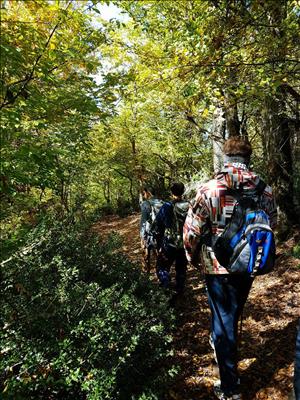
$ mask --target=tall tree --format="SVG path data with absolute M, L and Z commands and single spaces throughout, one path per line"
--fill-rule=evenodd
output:
M 290 144 L 293 137 L 298 135 L 293 121 L 298 118 L 297 111 L 287 107 L 287 93 L 298 98 L 299 50 L 299 5 L 294 1 L 284 0 L 277 2 L 271 1 L 261 2 L 257 0 L 241 2 L 219 0 L 215 2 L 178 2 L 124 1 L 122 4 L 134 21 L 142 30 L 146 38 L 142 45 L 136 46 L 132 45 L 131 50 L 139 56 L 140 62 L 150 68 L 154 65 L 162 81 L 168 81 L 181 88 L 181 93 L 185 98 L 185 104 L 192 104 L 193 112 L 186 114 L 201 126 L 203 122 L 201 111 L 202 107 L 209 109 L 209 116 L 214 128 L 220 124 L 213 123 L 214 109 L 222 107 L 225 119 L 227 136 L 243 134 L 248 136 L 255 146 L 257 155 L 260 153 L 259 146 L 269 144 L 264 150 L 267 154 L 262 171 L 269 171 L 269 181 L 274 184 L 278 203 L 286 221 L 294 222 L 295 212 L 295 181 L 293 172 L 295 160 Z M 154 47 L 148 44 L 155 40 L 160 43 L 160 52 L 156 54 L 148 50 Z M 271 169 L 268 158 L 276 167 Z M 216 132 L 211 132 L 211 140 Z M 259 124 L 255 121 L 259 116 Z
M 91 24 L 90 4 L 86 1 L 82 2 L 62 1 L 58 2 L 39 2 L 30 0 L 25 2 L 21 1 L 8 1 L 1 10 L 1 94 L 0 98 L 1 118 L 1 157 L 4 161 L 1 174 L 2 193 L 8 205 L 22 200 L 24 190 L 31 193 L 32 206 L 49 191 L 58 196 L 63 206 L 68 209 L 70 199 L 71 185 L 83 175 L 85 155 L 89 149 L 88 134 L 93 120 L 100 117 L 101 113 L 97 106 L 96 85 L 90 75 L 96 72 L 100 64 L 95 52 L 105 39 L 101 30 L 94 28 Z M 40 193 L 37 197 L 36 190 Z

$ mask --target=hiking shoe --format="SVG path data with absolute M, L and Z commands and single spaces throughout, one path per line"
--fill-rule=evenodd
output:
M 158 272 L 158 276 L 160 283 L 161 286 L 165 288 L 169 288 L 168 287 L 170 283 L 170 276 L 168 272 L 164 270 L 159 270 Z
M 222 390 L 220 381 L 216 381 L 214 385 L 214 395 L 220 400 L 242 400 L 242 396 L 241 393 L 239 393 L 225 394 Z

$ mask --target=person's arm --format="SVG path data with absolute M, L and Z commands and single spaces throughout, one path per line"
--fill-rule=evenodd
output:
M 205 195 L 200 187 L 194 202 L 190 207 L 186 219 L 184 226 L 183 232 L 184 248 L 185 246 L 186 256 L 188 260 L 191 264 L 196 265 L 199 261 L 199 257 L 201 241 L 204 235 L 207 234 L 207 230 L 209 229 L 209 210 L 207 205 Z

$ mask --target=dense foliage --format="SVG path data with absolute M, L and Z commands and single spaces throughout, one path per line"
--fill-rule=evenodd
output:
M 172 319 L 166 296 L 121 255 L 115 251 L 119 244 L 117 237 L 111 237 L 107 242 L 100 245 L 97 237 L 71 223 L 57 223 L 49 230 L 49 221 L 32 232 L 25 247 L 1 265 L 1 359 L 0 364 L 3 399 L 50 399 L 54 398 L 73 399 L 156 399 L 173 372 L 166 362 L 170 349 Z
M 299 4 L 293 0 L 269 1 L 194 1 L 162 2 L 125 0 L 110 2 L 125 14 L 107 21 L 101 18 L 104 1 L 52 2 L 30 0 L 26 2 L 6 1 L 1 10 L 1 67 L 2 157 L 5 161 L 2 166 L 1 180 L 4 218 L 12 214 L 41 208 L 41 203 L 59 203 L 67 211 L 76 209 L 85 214 L 100 208 L 129 211 L 137 207 L 138 194 L 143 185 L 149 183 L 165 194 L 172 180 L 181 179 L 186 183 L 203 180 L 219 167 L 218 149 L 227 135 L 247 135 L 254 146 L 254 166 L 274 187 L 282 214 L 290 225 L 295 222 L 294 213 L 299 218 L 299 87 Z M 286 205 L 293 204 L 292 214 Z
M 146 165 L 157 154 L 156 145 L 163 142 L 160 152 L 161 172 L 164 180 L 179 177 L 188 183 L 193 175 L 207 175 L 219 168 L 218 145 L 228 136 L 243 135 L 249 138 L 254 148 L 254 166 L 274 188 L 279 206 L 286 224 L 292 224 L 299 219 L 299 126 L 299 2 L 285 0 L 275 1 L 191 1 L 163 2 L 125 0 L 116 3 L 126 10 L 131 19 L 124 28 L 110 26 L 108 30 L 115 43 L 115 50 L 112 59 L 117 67 L 121 59 L 126 61 L 126 68 L 132 76 L 132 83 L 122 97 L 123 103 L 119 113 L 125 117 L 132 112 L 132 117 L 127 119 L 126 131 L 136 140 L 135 154 L 141 155 L 140 169 L 149 173 L 146 179 L 156 173 Z M 135 173 L 136 180 L 144 181 L 146 175 Z M 145 148 L 142 143 L 147 143 L 151 134 L 151 145 Z M 131 170 L 130 177 L 137 170 Z
M 91 74 L 96 72 L 99 65 L 96 49 L 105 39 L 100 29 L 94 29 L 91 25 L 91 16 L 87 11 L 88 2 L 83 2 L 75 5 L 71 2 L 21 1 L 10 1 L 1 8 L 1 97 L 0 101 L 1 117 L 1 159 L 3 160 L 1 174 L 2 216 L 8 216 L 12 213 L 33 209 L 50 200 L 58 201 L 67 209 L 76 202 L 77 194 L 84 180 L 84 172 L 89 160 L 87 156 L 89 149 L 88 133 L 93 123 L 102 114 L 97 107 L 97 88 Z M 74 184 L 78 190 L 73 192 Z

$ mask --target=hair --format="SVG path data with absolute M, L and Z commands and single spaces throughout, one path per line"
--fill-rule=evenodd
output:
M 156 195 L 157 193 L 156 194 L 156 189 L 151 187 L 143 187 L 142 192 L 144 192 L 148 193 L 152 195 Z
M 234 136 L 225 141 L 223 148 L 223 151 L 225 155 L 230 156 L 240 156 L 249 158 L 251 156 L 252 152 L 252 147 L 248 139 L 243 138 L 238 136 Z
M 184 192 L 185 188 L 183 183 L 181 182 L 177 182 L 173 183 L 170 189 L 172 194 L 175 196 L 182 196 Z

